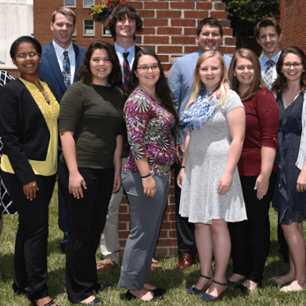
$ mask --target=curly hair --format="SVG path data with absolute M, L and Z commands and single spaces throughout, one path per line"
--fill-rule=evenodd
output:
M 116 7 L 105 23 L 105 27 L 110 31 L 112 36 L 115 42 L 116 40 L 116 24 L 118 20 L 124 20 L 126 15 L 129 19 L 131 19 L 135 20 L 136 24 L 136 31 L 140 31 L 142 28 L 143 23 L 141 18 L 139 14 L 135 8 L 127 4 Z M 135 33 L 134 35 L 134 41 L 135 39 Z
M 259 89 L 262 89 L 266 87 L 262 82 L 261 77 L 261 71 L 260 64 L 258 58 L 254 52 L 249 49 L 243 48 L 239 48 L 234 54 L 229 68 L 228 77 L 229 82 L 231 86 L 231 89 L 235 91 L 240 97 L 242 101 L 247 101 L 249 100 L 258 93 Z M 243 95 L 240 94 L 238 89 L 239 87 L 239 82 L 236 76 L 234 76 L 234 72 L 236 68 L 237 62 L 239 58 L 243 58 L 248 60 L 252 63 L 254 71 L 254 78 L 247 92 Z
M 300 79 L 300 88 L 302 92 L 306 92 L 306 57 L 304 52 L 299 48 L 294 46 L 290 46 L 290 47 L 285 48 L 281 53 L 278 61 L 276 65 L 276 68 L 278 76 L 274 83 L 273 83 L 271 91 L 277 95 L 278 97 L 281 96 L 282 90 L 286 85 L 287 84 L 287 80 L 283 73 L 282 72 L 282 68 L 284 63 L 284 59 L 286 55 L 290 54 L 294 54 L 298 56 L 301 60 L 303 66 L 303 70 Z
M 108 82 L 113 86 L 118 86 L 122 85 L 122 74 L 120 64 L 115 50 L 113 46 L 107 42 L 99 40 L 91 43 L 84 56 L 82 64 L 79 69 L 77 75 L 79 80 L 87 84 L 92 83 L 93 76 L 90 69 L 90 62 L 93 52 L 98 49 L 104 49 L 107 51 L 109 59 L 112 65 L 112 70 L 108 78 Z
M 18 46 L 22 43 L 30 43 L 32 44 L 39 55 L 41 55 L 42 51 L 42 49 L 41 45 L 38 40 L 30 36 L 21 36 L 12 43 L 10 50 L 10 55 L 12 59 L 15 59 L 16 54 Z
M 158 57 L 155 52 L 149 49 L 145 48 L 139 51 L 136 56 L 134 60 L 133 65 L 131 72 L 128 86 L 127 91 L 127 95 L 128 97 L 137 86 L 138 86 L 139 82 L 138 78 L 135 73 L 137 69 L 138 64 L 140 57 L 145 55 L 149 55 L 153 57 L 157 60 L 160 71 L 160 77 L 155 86 L 155 90 L 157 97 L 161 100 L 163 104 L 170 113 L 174 116 L 177 123 L 179 122 L 178 116 L 174 108 L 173 103 L 173 96 L 172 92 L 169 87 L 160 61 Z M 175 130 L 173 130 L 174 136 L 175 134 Z

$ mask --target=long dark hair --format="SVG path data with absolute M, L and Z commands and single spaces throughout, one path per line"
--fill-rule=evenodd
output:
M 261 71 L 260 64 L 258 58 L 254 52 L 248 49 L 244 48 L 239 48 L 234 54 L 229 68 L 228 77 L 229 82 L 231 86 L 231 89 L 238 93 L 242 101 L 246 101 L 249 100 L 258 93 L 259 89 L 262 89 L 266 87 L 262 82 L 261 77 Z M 254 70 L 254 78 L 252 83 L 246 93 L 243 95 L 240 94 L 238 89 L 239 87 L 239 82 L 236 76 L 234 76 L 234 72 L 239 58 L 243 58 L 248 60 L 252 63 Z
M 77 75 L 79 80 L 87 84 L 91 84 L 93 76 L 90 70 L 90 60 L 94 51 L 98 49 L 104 49 L 107 51 L 109 59 L 112 64 L 112 70 L 108 77 L 108 82 L 113 86 L 118 86 L 122 85 L 122 74 L 120 64 L 115 50 L 113 46 L 107 42 L 99 40 L 91 43 L 84 56 L 82 64 L 79 69 Z
M 145 48 L 139 51 L 136 56 L 134 60 L 133 65 L 131 72 L 128 86 L 127 91 L 127 96 L 129 96 L 133 90 L 137 87 L 139 82 L 135 72 L 137 68 L 140 56 L 149 55 L 153 57 L 157 60 L 160 71 L 160 77 L 155 86 L 155 92 L 157 96 L 162 102 L 168 111 L 175 117 L 176 123 L 178 123 L 179 119 L 173 105 L 173 95 L 169 87 L 160 61 L 158 57 L 155 52 L 149 49 Z M 173 131 L 174 135 L 175 133 L 174 129 Z
M 300 81 L 300 88 L 302 92 L 306 92 L 306 57 L 304 52 L 299 48 L 294 46 L 291 46 L 286 48 L 282 51 L 278 61 L 276 65 L 276 68 L 278 76 L 274 83 L 273 83 L 271 91 L 275 93 L 277 96 L 281 96 L 282 89 L 286 86 L 287 82 L 286 78 L 282 72 L 282 67 L 284 63 L 284 59 L 286 55 L 291 54 L 289 53 L 294 54 L 300 57 L 303 67 L 302 76 L 301 74 Z

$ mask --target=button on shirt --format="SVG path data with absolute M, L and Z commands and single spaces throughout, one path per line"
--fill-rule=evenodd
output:
M 270 60 L 266 55 L 263 55 L 259 60 L 261 67 L 261 75 L 262 79 L 268 67 L 267 62 L 269 60 Z M 272 84 L 276 79 L 277 77 L 276 64 L 278 61 L 279 57 L 281 53 L 281 51 L 279 51 L 271 60 L 273 60 L 275 64 L 273 65 L 272 70 Z
M 54 40 L 52 41 L 54 46 L 54 47 L 57 57 L 58 62 L 60 67 L 60 70 L 63 71 L 63 65 L 64 57 L 63 53 L 64 51 L 68 51 L 68 55 L 70 63 L 71 82 L 71 85 L 74 81 L 75 69 L 76 64 L 75 63 L 75 58 L 76 58 L 75 53 L 72 42 L 68 48 L 69 49 L 64 49 L 57 44 L 56 44 Z
M 122 71 L 122 75 L 123 73 L 123 62 L 124 60 L 123 53 L 125 53 L 129 52 L 129 54 L 127 58 L 129 63 L 130 69 L 131 72 L 132 70 L 132 68 L 135 57 L 135 44 L 133 44 L 130 48 L 126 49 L 125 49 L 121 47 L 115 42 L 114 46 L 120 63 Z M 122 77 L 122 81 L 124 84 L 124 77 Z

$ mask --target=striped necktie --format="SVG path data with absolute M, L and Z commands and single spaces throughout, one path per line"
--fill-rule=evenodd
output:
M 64 51 L 63 53 L 64 57 L 63 64 L 63 68 L 62 73 L 65 86 L 68 89 L 71 84 L 71 77 L 70 66 L 70 62 L 68 54 L 68 51 Z
M 263 81 L 269 90 L 271 90 L 272 85 L 272 81 L 273 69 L 274 61 L 270 59 L 265 63 L 267 64 L 267 68 L 263 76 Z
M 126 93 L 128 85 L 129 81 L 130 73 L 130 68 L 129 64 L 128 59 L 129 52 L 125 52 L 127 53 L 123 53 L 124 60 L 123 62 L 123 66 L 124 82 L 124 90 Z

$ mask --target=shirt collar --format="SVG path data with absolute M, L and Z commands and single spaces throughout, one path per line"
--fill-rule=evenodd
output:
M 72 41 L 70 45 L 67 49 L 65 49 L 60 46 L 53 40 L 52 43 L 53 41 L 53 45 L 56 52 L 58 56 L 64 55 L 63 54 L 64 51 L 68 51 L 68 53 L 72 53 L 74 51 Z
M 281 51 L 280 51 L 272 58 L 271 59 L 276 64 L 278 61 L 279 57 L 281 53 Z M 263 55 L 263 60 L 265 65 L 267 64 L 265 63 L 269 60 L 270 60 L 270 58 L 268 58 L 264 53 Z
M 125 49 L 120 46 L 115 42 L 114 46 L 116 51 L 122 54 L 128 52 L 130 53 L 128 54 L 134 54 L 135 52 L 135 43 L 133 43 L 133 44 L 130 48 L 126 49 Z

